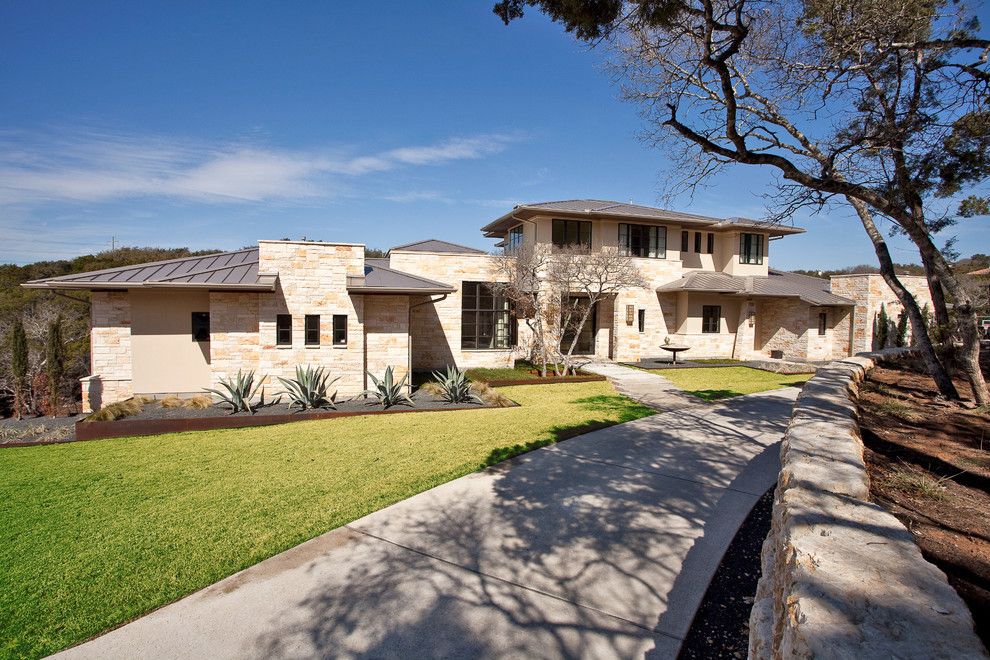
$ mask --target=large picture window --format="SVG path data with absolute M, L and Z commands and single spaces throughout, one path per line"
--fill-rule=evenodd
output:
M 552 221 L 552 242 L 557 247 L 578 247 L 590 250 L 592 242 L 591 236 L 592 230 L 592 223 L 588 221 L 566 220 L 558 220 L 556 219 Z
M 624 256 L 655 258 L 666 258 L 666 227 L 632 224 L 619 224 L 619 252 Z
M 495 294 L 489 284 L 481 282 L 462 282 L 462 306 L 461 345 L 462 349 L 503 349 L 513 347 L 516 342 L 515 320 L 511 303 L 507 298 Z
M 702 333 L 720 333 L 721 306 L 706 305 L 702 309 Z
M 762 234 L 742 233 L 740 236 L 740 245 L 739 262 L 742 264 L 763 264 L 764 254 L 764 237 Z

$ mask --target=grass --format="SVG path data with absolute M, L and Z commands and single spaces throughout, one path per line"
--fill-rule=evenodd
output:
M 538 367 L 526 360 L 517 360 L 511 368 L 507 367 L 503 368 L 475 368 L 467 370 L 468 377 L 473 381 L 488 382 L 494 382 L 510 380 L 532 379 L 538 377 Z M 547 364 L 548 376 L 554 377 L 554 364 Z
M 900 401 L 887 399 L 875 403 L 876 410 L 882 414 L 895 417 L 908 422 L 915 422 L 921 419 L 919 413 L 911 406 Z
M 949 499 L 944 483 L 949 479 L 947 477 L 936 478 L 928 474 L 911 468 L 896 468 L 884 477 L 883 481 L 889 488 L 918 497 L 939 501 L 944 501 Z
M 47 655 L 181 597 L 288 548 L 397 501 L 490 464 L 586 430 L 646 416 L 654 411 L 618 395 L 606 382 L 508 387 L 501 392 L 522 405 L 515 407 L 306 421 L 278 426 L 163 435 L 0 450 L 0 650 L 0 657 Z
M 788 375 L 769 372 L 748 367 L 704 367 L 694 368 L 649 370 L 669 380 L 675 385 L 691 394 L 708 401 L 792 386 L 801 386 L 810 378 L 811 374 Z

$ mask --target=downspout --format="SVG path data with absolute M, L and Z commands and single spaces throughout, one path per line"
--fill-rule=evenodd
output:
M 408 377 L 407 384 L 408 392 L 411 396 L 412 390 L 412 324 L 411 322 L 412 308 L 428 304 L 434 304 L 444 300 L 450 295 L 446 293 L 435 299 L 429 298 L 424 301 L 414 304 L 409 304 L 407 312 L 407 333 L 408 337 L 407 356 L 407 371 Z

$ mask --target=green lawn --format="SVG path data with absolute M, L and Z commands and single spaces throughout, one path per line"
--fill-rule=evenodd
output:
M 497 368 L 475 368 L 467 370 L 467 375 L 471 380 L 491 383 L 495 383 L 499 381 L 531 379 L 539 376 L 537 366 L 525 360 L 517 360 L 513 367 Z M 553 376 L 554 364 L 547 364 L 548 375 Z
M 506 457 L 593 428 L 650 415 L 653 411 L 616 394 L 608 383 L 596 382 L 504 388 L 503 392 L 522 407 L 344 418 L 267 427 L 108 440 L 0 450 L 0 656 L 44 656 L 194 591 L 283 550 L 402 499 Z
M 668 379 L 680 388 L 707 401 L 712 401 L 729 397 L 765 391 L 790 386 L 802 386 L 813 374 L 800 374 L 794 375 L 778 374 L 748 367 L 730 367 L 709 367 L 674 369 L 658 369 L 650 371 Z

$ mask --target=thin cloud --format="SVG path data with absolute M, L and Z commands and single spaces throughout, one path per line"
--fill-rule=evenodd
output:
M 375 153 L 360 153 L 325 150 L 284 150 L 255 145 L 207 143 L 169 138 L 91 132 L 69 135 L 0 133 L 0 203 L 26 205 L 44 202 L 105 202 L 141 196 L 215 203 L 296 200 L 329 196 L 349 179 L 404 168 L 442 165 L 457 161 L 478 159 L 502 151 L 517 138 L 497 134 L 450 138 L 434 144 L 402 146 Z

